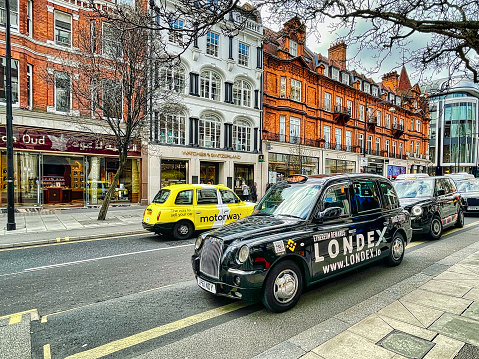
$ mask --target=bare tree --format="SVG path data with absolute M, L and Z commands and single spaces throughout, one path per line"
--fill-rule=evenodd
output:
M 298 16 L 307 22 L 309 21 L 313 30 L 322 22 L 329 18 L 337 20 L 331 30 L 347 29 L 347 34 L 341 38 L 351 44 L 357 44 L 360 51 L 366 49 L 376 57 L 378 65 L 390 54 L 391 50 L 398 49 L 403 52 L 403 62 L 407 62 L 420 71 L 427 69 L 437 72 L 448 68 L 450 76 L 462 72 L 472 77 L 475 83 L 479 82 L 478 66 L 479 62 L 479 2 L 472 0 L 321 0 L 317 1 L 307 0 L 258 0 L 254 5 L 258 7 L 266 6 L 276 19 L 286 20 L 294 16 Z
M 148 30 L 148 24 L 151 19 L 149 15 L 140 10 L 125 6 L 122 11 L 125 21 L 108 22 L 94 14 L 87 26 L 79 30 L 77 51 L 59 56 L 50 66 L 56 70 L 57 76 L 50 71 L 48 78 L 50 82 L 59 81 L 58 72 L 70 81 L 73 102 L 71 107 L 75 109 L 79 127 L 91 132 L 102 141 L 111 142 L 118 152 L 118 168 L 107 192 L 98 215 L 98 220 L 104 220 L 111 200 L 127 162 L 128 153 L 132 146 L 142 140 L 147 140 L 150 127 L 150 111 L 164 111 L 172 114 L 182 109 L 181 96 L 175 90 L 175 86 L 167 76 L 168 70 L 177 65 L 165 56 L 160 44 L 160 33 Z M 134 22 L 145 26 L 141 27 L 130 26 Z

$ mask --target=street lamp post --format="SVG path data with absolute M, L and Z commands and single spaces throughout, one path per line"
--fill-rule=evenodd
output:
M 11 50 L 10 27 L 10 9 L 9 0 L 5 0 L 6 24 L 6 32 L 5 36 L 6 48 L 6 125 L 7 147 L 7 228 L 6 226 L 7 231 L 14 230 L 16 229 L 14 210 L 14 179 L 13 156 L 13 127 L 12 104 L 11 72 Z

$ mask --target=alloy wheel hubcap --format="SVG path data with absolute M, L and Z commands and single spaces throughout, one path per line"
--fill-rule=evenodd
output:
M 395 238 L 392 248 L 392 256 L 394 260 L 399 260 L 401 257 L 404 251 L 404 248 L 402 240 L 399 238 Z
M 440 230 L 440 224 L 438 220 L 434 220 L 433 223 L 432 227 L 433 233 L 433 234 L 437 236 L 438 234 L 439 236 Z
M 183 225 L 181 226 L 180 226 L 179 230 L 178 230 L 180 234 L 184 235 L 188 234 L 189 230 L 187 225 Z
M 274 285 L 274 295 L 277 301 L 281 303 L 287 303 L 292 300 L 297 292 L 298 288 L 298 278 L 295 272 L 289 269 L 285 269 L 276 278 Z

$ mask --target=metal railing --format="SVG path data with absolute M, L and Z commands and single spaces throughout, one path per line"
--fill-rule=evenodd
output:
M 360 153 L 360 146 L 347 145 L 331 142 L 327 142 L 322 139 L 314 139 L 275 133 L 263 131 L 263 140 L 268 140 L 278 142 L 295 144 L 298 145 L 302 145 L 320 148 L 331 149 L 340 151 Z

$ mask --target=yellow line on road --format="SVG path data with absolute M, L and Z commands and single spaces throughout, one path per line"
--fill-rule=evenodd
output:
M 43 353 L 44 359 L 51 359 L 51 357 L 50 344 L 47 344 L 43 346 Z
M 10 318 L 9 323 L 10 324 L 15 324 L 13 323 L 12 323 L 12 318 L 15 318 L 13 321 L 19 320 L 16 322 L 20 322 L 21 321 L 21 317 L 23 314 L 32 313 L 37 311 L 37 309 L 30 309 L 30 310 L 14 313 L 2 316 L 0 316 L 0 319 Z M 20 318 L 20 320 L 17 319 Z
M 475 222 L 470 223 L 466 225 L 462 228 L 456 228 L 451 230 L 446 233 L 443 234 L 443 236 L 446 236 L 452 234 L 456 232 L 464 229 L 478 224 L 479 222 L 479 221 L 475 221 Z
M 415 242 L 411 242 L 405 247 L 408 248 L 412 248 L 412 247 L 422 244 L 427 242 L 425 241 L 413 241 Z
M 21 312 L 10 316 L 9 325 L 15 324 L 21 322 L 22 316 Z
M 250 305 L 243 302 L 236 302 L 222 307 L 217 308 L 201 313 L 167 324 L 115 341 L 106 344 L 92 349 L 69 356 L 65 359 L 96 359 L 147 341 L 196 324 L 237 310 Z

